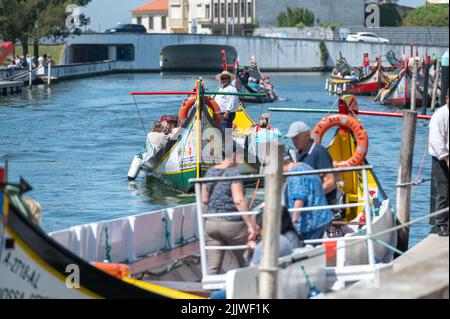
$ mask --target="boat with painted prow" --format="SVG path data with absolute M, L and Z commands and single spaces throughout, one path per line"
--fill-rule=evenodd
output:
M 382 88 L 375 99 L 375 101 L 385 105 L 389 105 L 403 107 L 409 107 L 411 104 L 411 96 L 413 76 L 412 65 L 409 63 L 413 62 L 413 58 L 405 61 L 403 67 L 397 76 L 393 80 L 391 84 L 386 88 Z M 424 78 L 420 74 L 422 72 L 418 72 L 417 76 L 416 95 L 416 105 L 421 105 L 423 96 L 425 92 L 423 88 L 424 86 Z M 431 105 L 431 94 L 429 94 L 429 100 L 428 105 Z M 427 87 L 431 90 L 432 84 Z
M 142 151 L 134 157 L 129 169 L 128 180 L 134 180 L 141 169 L 145 175 L 150 174 L 184 192 L 189 192 L 193 186 L 188 183 L 189 179 L 203 176 L 208 168 L 222 161 L 222 151 L 217 151 L 212 145 L 213 141 L 223 141 L 223 134 L 220 129 L 221 115 L 219 107 L 215 101 L 203 92 L 198 95 L 194 92 L 201 92 L 195 89 L 189 97 L 182 103 L 178 116 L 173 117 L 178 126 L 173 129 L 176 133 L 168 134 L 168 141 L 164 146 L 156 151 L 148 140 Z M 255 123 L 242 106 L 239 106 L 234 123 L 232 134 L 233 139 L 240 148 L 244 148 L 245 140 L 249 133 L 251 128 Z M 258 168 L 257 159 L 251 159 L 239 166 L 242 173 L 249 173 L 256 172 Z M 199 80 L 196 85 L 202 86 Z
M 345 59 L 341 56 L 334 71 L 329 79 L 327 79 L 325 87 L 326 91 L 330 94 L 343 94 L 366 95 L 376 95 L 381 88 L 385 88 L 391 83 L 393 75 L 388 73 L 387 69 L 382 66 L 380 57 L 378 57 L 374 66 L 370 68 L 370 72 L 368 74 L 364 75 L 362 68 L 358 68 L 350 66 Z

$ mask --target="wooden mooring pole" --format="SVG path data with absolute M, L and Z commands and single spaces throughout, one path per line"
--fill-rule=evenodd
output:
M 440 60 L 438 60 L 436 69 L 435 70 L 435 77 L 433 85 L 432 95 L 431 106 L 431 111 L 433 114 L 435 109 L 437 98 L 437 92 L 438 86 L 440 79 L 440 74 L 441 64 Z
M 417 64 L 417 60 L 414 59 L 413 68 L 411 85 L 410 102 L 410 107 L 411 111 L 416 111 L 416 99 L 417 93 L 417 69 L 418 71 Z
M 48 80 L 47 84 L 50 88 L 51 84 L 51 72 L 52 62 L 53 61 L 49 60 L 48 67 L 48 77 L 47 82 Z
M 260 289 L 259 294 L 261 299 L 276 299 L 278 287 L 278 266 L 279 244 L 279 239 L 281 231 L 281 201 L 283 177 L 283 173 L 282 169 L 283 163 L 284 145 L 277 143 L 269 143 L 265 146 L 270 148 L 268 151 L 266 147 L 265 186 L 265 203 L 263 221 L 262 252 L 259 281 Z
M 398 170 L 397 188 L 396 195 L 396 205 L 397 217 L 402 224 L 409 222 L 410 218 L 411 196 L 411 180 L 413 160 L 415 140 L 417 119 L 417 112 L 408 110 L 404 111 L 402 134 L 400 150 L 400 158 Z M 406 227 L 398 231 L 398 239 L 397 248 L 402 251 L 408 250 L 409 240 L 409 227 Z
M 422 99 L 422 115 L 426 115 L 427 114 L 427 110 L 429 99 L 429 74 L 431 66 L 430 56 L 425 56 L 423 65 L 424 73 L 424 93 Z
M 29 87 L 31 90 L 32 86 L 32 63 L 30 58 L 29 67 Z

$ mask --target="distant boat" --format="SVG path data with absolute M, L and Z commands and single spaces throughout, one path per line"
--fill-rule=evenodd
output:
M 382 88 L 379 92 L 375 100 L 375 101 L 386 105 L 390 105 L 404 107 L 409 107 L 411 104 L 411 96 L 412 74 L 412 70 L 408 65 L 408 61 L 406 61 L 398 75 L 394 78 L 391 84 L 386 88 Z M 416 104 L 418 107 L 422 105 L 422 100 L 424 93 L 424 78 L 420 75 L 419 71 L 417 76 L 416 95 Z M 429 94 L 429 105 L 431 101 L 431 94 Z M 432 85 L 429 85 L 429 90 L 432 90 Z
M 341 55 L 341 57 L 337 64 L 336 69 L 340 75 L 334 74 L 326 81 L 325 89 L 331 94 L 342 94 L 365 95 L 376 95 L 380 89 L 388 86 L 391 82 L 392 72 L 395 72 L 393 68 L 386 68 L 382 66 L 380 58 L 377 58 L 377 62 L 375 66 L 371 67 L 370 73 L 364 76 L 363 74 L 362 67 L 358 68 L 353 67 L 347 63 L 347 61 Z
M 228 65 L 226 59 L 226 55 L 224 50 L 222 50 L 222 58 L 223 62 L 222 67 L 225 71 L 229 69 L 236 75 L 235 86 L 240 92 L 255 94 L 260 94 L 260 96 L 243 96 L 241 101 L 252 103 L 271 103 L 277 101 L 279 98 L 269 77 L 263 75 L 255 61 L 254 64 L 247 66 L 240 65 L 237 59 L 234 64 Z

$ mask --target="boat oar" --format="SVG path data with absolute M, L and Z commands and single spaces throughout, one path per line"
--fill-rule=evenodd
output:
M 275 112 L 289 112 L 312 113 L 318 113 L 333 114 L 337 114 L 340 112 L 336 110 L 320 109 L 297 108 L 269 108 L 268 111 Z M 403 117 L 403 113 L 386 112 L 378 111 L 371 111 L 357 110 L 353 113 L 360 115 L 376 116 L 391 117 Z M 431 115 L 417 115 L 417 119 L 429 120 L 431 119 Z

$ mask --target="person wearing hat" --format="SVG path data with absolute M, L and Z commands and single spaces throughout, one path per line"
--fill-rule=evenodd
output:
M 435 211 L 450 207 L 449 206 L 449 123 L 449 108 L 448 91 L 447 89 L 446 98 L 446 104 L 438 109 L 433 115 L 430 121 L 429 128 L 429 152 L 432 157 L 432 167 L 431 171 L 432 185 L 436 197 L 431 199 L 435 201 Z M 449 224 L 449 216 L 448 211 L 446 213 L 438 215 L 435 219 L 438 233 L 439 236 L 445 237 L 449 236 L 448 228 Z
M 238 95 L 216 95 L 214 100 L 216 101 L 220 108 L 222 115 L 221 129 L 225 132 L 225 129 L 232 129 L 233 122 L 236 116 L 236 113 L 238 109 Z M 235 75 L 227 71 L 223 71 L 223 72 L 217 75 L 216 78 L 220 83 L 219 92 L 230 93 L 236 93 L 237 89 L 230 83 L 235 79 Z
M 308 125 L 300 120 L 296 122 L 292 123 L 286 135 L 287 138 L 292 138 L 292 141 L 297 151 L 298 151 L 296 160 L 307 164 L 315 169 L 326 169 L 333 168 L 333 162 L 331 157 L 326 148 L 321 145 L 316 143 L 311 137 L 310 129 Z M 321 174 L 323 189 L 329 204 L 335 204 L 337 192 L 335 177 L 333 173 Z

